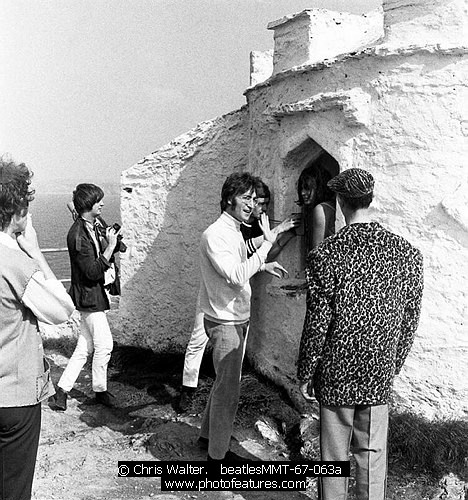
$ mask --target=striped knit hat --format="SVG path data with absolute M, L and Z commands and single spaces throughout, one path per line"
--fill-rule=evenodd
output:
M 374 180 L 372 175 L 365 170 L 357 168 L 351 168 L 342 172 L 330 180 L 327 185 L 332 191 L 349 198 L 358 198 L 372 193 L 374 188 Z

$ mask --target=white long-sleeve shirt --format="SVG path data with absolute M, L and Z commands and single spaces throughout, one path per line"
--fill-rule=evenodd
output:
M 75 308 L 73 303 L 62 283 L 55 279 L 46 279 L 42 271 L 37 270 L 32 276 L 27 285 L 21 300 L 25 306 L 30 309 L 38 320 L 47 324 L 59 324 L 68 320 Z M 19 247 L 16 241 L 4 232 L 0 232 L 0 243 L 19 252 L 23 252 Z
M 202 236 L 200 246 L 200 260 L 201 278 L 200 301 L 201 309 L 207 319 L 218 323 L 231 324 L 240 324 L 249 320 L 250 312 L 251 289 L 249 281 L 251 277 L 263 268 L 264 263 L 272 244 L 266 241 L 257 250 L 248 260 L 246 246 L 240 228 L 240 222 L 224 211 L 219 218 L 210 226 L 206 229 Z

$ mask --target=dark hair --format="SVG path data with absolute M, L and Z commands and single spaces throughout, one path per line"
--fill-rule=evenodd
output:
M 235 197 L 243 194 L 255 188 L 256 184 L 256 181 L 254 176 L 247 172 L 241 173 L 234 173 L 227 177 L 223 185 L 221 192 L 221 202 L 220 200 L 221 212 L 227 209 L 230 200 L 232 202 Z
M 352 198 L 339 194 L 340 198 L 345 205 L 352 210 L 356 210 L 361 209 L 368 208 L 371 203 L 373 199 L 373 192 L 360 197 L 356 197 Z
M 270 191 L 268 187 L 259 177 L 255 177 L 255 189 L 257 197 L 270 199 L 271 195 Z
M 303 186 L 308 184 L 313 179 L 316 183 L 316 195 L 314 205 L 317 205 L 323 202 L 334 198 L 334 192 L 328 188 L 327 183 L 332 177 L 328 171 L 323 167 L 320 160 L 315 162 L 310 166 L 304 169 L 299 176 L 297 188 L 298 198 L 297 204 L 301 206 L 305 203 L 302 196 L 302 190 Z
M 27 209 L 30 203 L 34 198 L 34 190 L 30 188 L 32 174 L 24 163 L 18 164 L 12 161 L 5 160 L 0 157 L 0 225 L 2 230 L 9 226 L 12 218 L 15 214 L 20 214 L 22 210 Z
M 77 213 L 81 216 L 85 212 L 90 211 L 95 203 L 101 201 L 104 196 L 103 190 L 99 187 L 93 184 L 87 184 L 83 183 L 76 186 L 76 187 L 73 193 L 73 203 L 75 207 Z

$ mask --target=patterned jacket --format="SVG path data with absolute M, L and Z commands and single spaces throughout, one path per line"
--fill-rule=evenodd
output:
M 412 345 L 419 318 L 423 287 L 423 255 L 403 238 L 390 232 L 376 222 L 349 224 L 309 253 L 306 269 L 306 277 L 308 286 L 306 315 L 300 346 L 298 365 L 298 379 L 303 382 L 313 379 L 316 397 L 321 404 L 335 406 L 362 404 L 384 404 L 388 402 L 394 377 L 401 369 Z

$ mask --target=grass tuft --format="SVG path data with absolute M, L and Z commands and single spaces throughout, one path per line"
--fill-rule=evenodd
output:
M 464 481 L 468 480 L 468 421 L 449 419 L 441 419 L 430 421 L 424 417 L 408 412 L 403 413 L 392 413 L 390 417 L 389 456 L 405 463 L 409 467 L 423 471 L 437 477 L 441 477 L 451 472 L 456 474 Z

